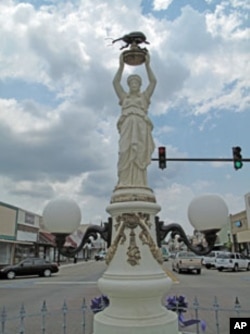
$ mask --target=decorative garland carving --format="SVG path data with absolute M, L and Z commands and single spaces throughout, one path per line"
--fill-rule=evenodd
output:
M 127 194 L 117 194 L 113 196 L 110 202 L 111 203 L 121 202 L 134 201 L 141 201 L 145 202 L 156 203 L 156 198 L 155 200 L 154 196 L 139 194 L 141 195 Z
M 116 223 L 114 227 L 116 231 L 119 230 L 111 246 L 110 247 L 106 256 L 106 263 L 109 264 L 113 258 L 117 250 L 119 244 L 124 244 L 127 239 L 125 232 L 126 229 L 130 229 L 129 240 L 129 244 L 127 252 L 128 257 L 127 262 L 131 264 L 132 266 L 139 265 L 141 257 L 140 250 L 136 243 L 136 237 L 135 228 L 140 227 L 141 231 L 139 234 L 139 238 L 144 246 L 144 244 L 149 246 L 151 253 L 158 263 L 162 264 L 163 260 L 161 252 L 155 243 L 149 231 L 151 228 L 150 218 L 149 214 L 141 213 L 124 213 L 116 218 Z

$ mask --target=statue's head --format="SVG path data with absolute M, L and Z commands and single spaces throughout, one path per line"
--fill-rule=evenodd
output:
M 141 78 L 140 76 L 136 74 L 131 74 L 133 75 L 129 75 L 127 79 L 128 87 L 129 85 L 130 90 L 140 90 L 140 89 L 142 82 Z

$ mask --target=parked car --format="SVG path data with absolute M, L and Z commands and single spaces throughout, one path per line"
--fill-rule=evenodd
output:
M 23 260 L 17 264 L 13 265 L 6 265 L 0 268 L 0 277 L 3 278 L 13 279 L 17 276 L 22 276 L 35 275 L 47 277 L 50 277 L 52 273 L 56 273 L 60 270 L 57 264 L 46 260 L 41 258 L 28 258 L 24 260 Z
M 166 261 L 168 261 L 170 256 L 170 254 L 167 248 L 163 246 L 161 248 L 163 260 Z
M 247 259 L 245 256 L 238 253 L 224 252 L 226 253 L 220 254 L 218 255 L 216 259 L 215 266 L 218 270 L 218 271 L 227 270 L 237 271 L 243 269 L 250 271 L 250 259 Z
M 177 271 L 179 273 L 184 272 L 182 271 L 189 272 L 194 272 L 194 270 L 197 274 L 201 274 L 202 265 L 201 262 L 201 258 L 197 256 L 192 252 L 184 251 L 180 251 L 182 252 L 177 252 L 172 262 L 172 267 L 173 271 Z
M 172 259 L 174 259 L 176 255 L 176 252 L 170 252 L 169 254 L 169 258 Z
M 220 254 L 222 254 L 226 252 L 224 251 L 211 251 L 210 253 L 204 256 L 203 255 L 202 264 L 208 269 L 215 268 L 215 263 L 216 257 Z
M 106 256 L 106 251 L 103 250 L 101 251 L 96 254 L 95 255 L 95 260 L 97 261 L 104 260 Z

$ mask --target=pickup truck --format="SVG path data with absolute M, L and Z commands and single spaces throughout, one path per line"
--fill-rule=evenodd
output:
M 192 252 L 185 251 L 181 251 L 176 253 L 174 258 L 172 262 L 172 270 L 177 272 L 180 273 L 185 271 L 186 272 L 196 272 L 197 274 L 201 274 L 202 264 L 202 259 L 196 255 Z

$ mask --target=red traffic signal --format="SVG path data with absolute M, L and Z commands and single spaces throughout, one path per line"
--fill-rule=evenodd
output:
M 166 168 L 166 148 L 164 147 L 159 147 L 158 150 L 158 154 L 159 168 L 163 170 L 164 169 Z

